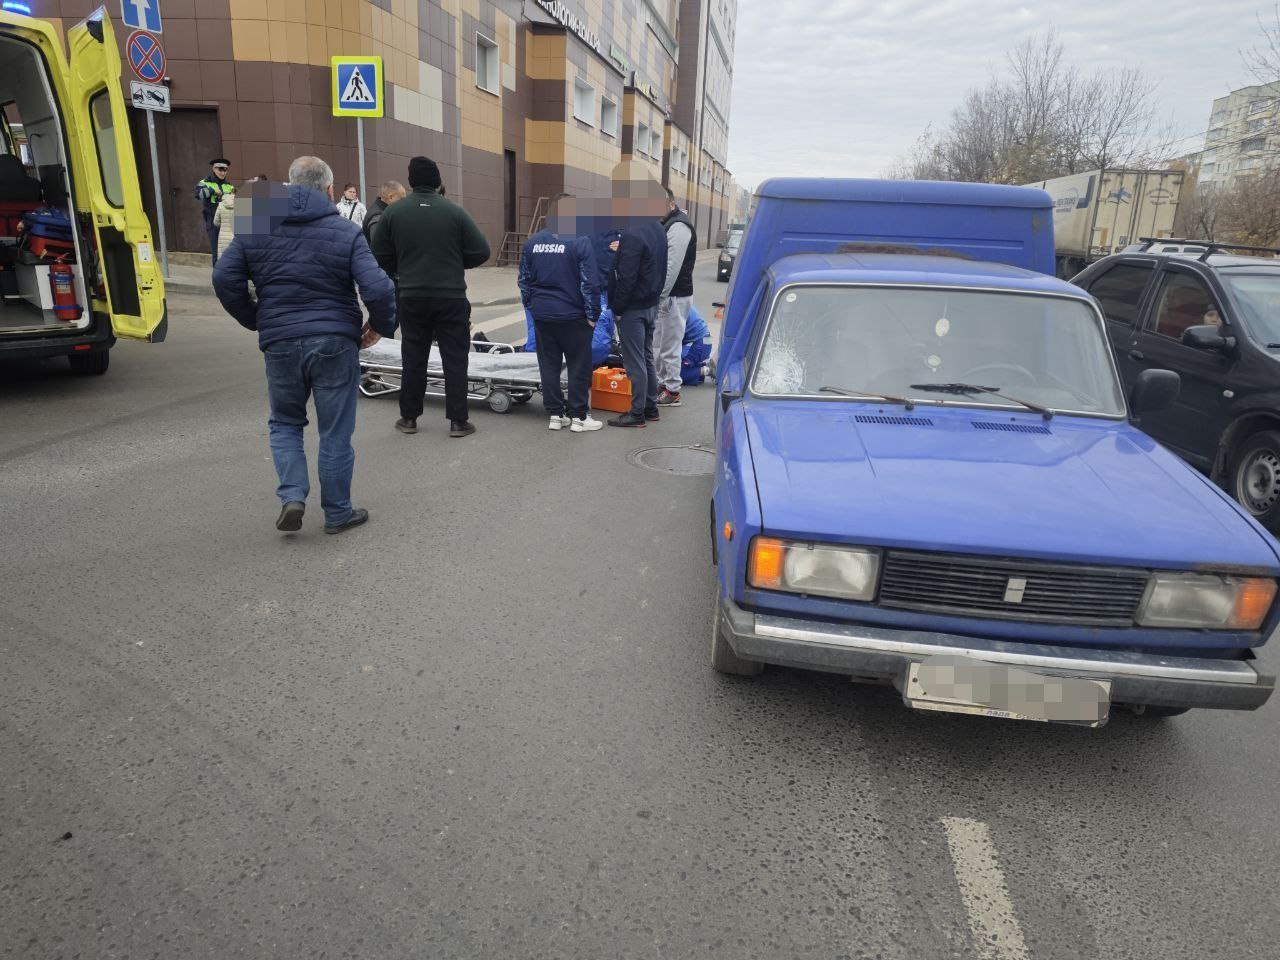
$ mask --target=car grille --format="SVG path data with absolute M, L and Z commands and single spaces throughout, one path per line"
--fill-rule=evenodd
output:
M 1040 563 L 1016 560 L 890 550 L 884 556 L 879 602 L 881 606 L 957 615 L 1077 625 L 1131 627 L 1147 586 L 1147 573 L 1140 570 Z

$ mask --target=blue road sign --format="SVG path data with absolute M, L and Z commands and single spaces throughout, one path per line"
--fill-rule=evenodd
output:
M 166 58 L 159 41 L 149 34 L 141 31 L 136 31 L 129 36 L 126 45 L 126 53 L 133 70 L 140 80 L 149 83 L 158 83 L 163 79 L 166 67 Z
M 381 117 L 384 113 L 382 58 L 375 56 L 353 57 L 331 57 L 334 97 L 333 112 L 335 116 Z
M 162 32 L 162 22 L 158 6 L 158 0 L 121 0 L 121 16 L 125 25 L 137 30 L 143 30 L 157 34 Z

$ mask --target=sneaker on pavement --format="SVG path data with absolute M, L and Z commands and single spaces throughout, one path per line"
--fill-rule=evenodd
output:
M 395 428 L 399 431 L 406 434 L 415 434 L 417 431 L 416 419 L 405 418 L 403 417 L 396 421 Z
M 365 509 L 356 508 L 352 510 L 350 517 L 344 523 L 333 526 L 325 525 L 324 532 L 327 534 L 338 534 L 354 527 L 362 525 L 368 521 L 369 517 L 369 512 Z
M 660 413 L 657 407 L 645 410 L 644 416 L 645 420 L 652 422 L 656 422 L 660 420 Z
M 467 436 L 476 432 L 475 426 L 468 420 L 462 421 L 451 421 L 449 435 L 453 438 L 459 438 Z
M 572 421 L 570 417 L 561 415 L 551 415 L 549 419 L 548 429 L 557 431 L 567 426 L 571 426 Z
M 607 424 L 614 427 L 637 428 L 642 428 L 646 426 L 646 417 L 627 412 L 618 417 L 609 420 Z
M 580 418 L 573 418 L 570 427 L 571 432 L 589 432 L 602 429 L 603 423 L 595 419 L 588 414 L 584 417 Z
M 681 406 L 681 396 L 680 392 L 672 392 L 663 387 L 656 401 L 657 405 L 662 406 Z
M 295 532 L 301 529 L 305 507 L 305 503 L 297 501 L 292 501 L 284 504 L 281 512 L 276 522 L 276 529 L 283 532 Z

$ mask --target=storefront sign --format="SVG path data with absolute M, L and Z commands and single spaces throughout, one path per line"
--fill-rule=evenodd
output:
M 623 74 L 629 73 L 635 68 L 622 51 L 616 46 L 611 45 L 609 52 L 609 58 Z
M 587 45 L 603 56 L 603 50 L 598 36 L 591 31 L 576 14 L 571 11 L 561 0 L 536 0 L 539 6 L 545 10 L 548 14 L 567 29 L 573 33 Z
M 669 112 L 668 105 L 658 89 L 652 84 L 646 81 L 642 81 L 637 77 L 633 77 L 633 86 L 635 90 L 643 95 L 665 112 Z

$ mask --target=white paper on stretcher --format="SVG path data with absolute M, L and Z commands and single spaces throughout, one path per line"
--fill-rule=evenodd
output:
M 472 379 L 491 379 L 501 382 L 525 382 L 536 385 L 541 380 L 536 354 L 523 352 L 509 353 L 485 353 L 473 351 L 468 354 L 468 376 Z M 385 338 L 372 346 L 360 351 L 360 363 L 400 368 L 402 364 L 401 341 Z M 443 377 L 443 367 L 438 348 L 432 345 L 428 367 L 429 376 Z

